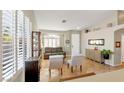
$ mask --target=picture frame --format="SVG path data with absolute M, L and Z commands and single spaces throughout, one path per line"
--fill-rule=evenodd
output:
M 70 40 L 66 40 L 66 44 L 70 44 Z
M 115 44 L 116 48 L 120 48 L 121 46 L 121 42 L 119 41 L 118 40 Z
M 105 40 L 103 39 L 88 39 L 88 45 L 94 45 L 103 46 L 105 44 Z

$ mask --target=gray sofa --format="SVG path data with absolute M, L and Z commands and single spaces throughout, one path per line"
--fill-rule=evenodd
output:
M 64 55 L 64 59 L 66 56 L 66 52 L 63 51 L 62 47 L 54 47 L 56 48 L 50 47 L 46 47 L 45 50 L 44 55 L 44 59 L 49 59 L 49 56 L 52 55 Z

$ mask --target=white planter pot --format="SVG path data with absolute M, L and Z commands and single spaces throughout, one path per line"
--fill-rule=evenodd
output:
M 110 60 L 105 59 L 105 64 L 110 65 Z

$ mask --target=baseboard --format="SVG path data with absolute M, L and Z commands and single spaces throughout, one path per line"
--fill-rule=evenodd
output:
M 110 65 L 114 67 L 122 65 L 122 63 L 118 64 L 115 65 L 111 64 Z

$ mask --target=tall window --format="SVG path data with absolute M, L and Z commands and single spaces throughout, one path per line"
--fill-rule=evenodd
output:
M 23 39 L 24 35 L 24 15 L 22 11 L 18 10 L 17 13 L 17 28 L 16 37 L 17 43 L 16 41 L 17 51 L 17 68 L 18 70 L 22 68 L 23 67 L 24 57 L 24 37 Z
M 4 10 L 3 12 L 2 10 L 2 32 L 1 30 L 2 34 L 2 59 L 1 57 L 2 61 L 2 80 L 5 81 L 13 76 L 15 72 L 15 54 L 14 50 L 15 52 L 14 45 L 14 37 L 13 37 L 15 30 L 15 24 L 14 26 L 15 22 L 15 11 L 8 10 Z
M 32 35 L 31 30 L 31 26 L 30 19 L 27 17 L 23 18 L 25 19 L 25 30 L 24 34 L 25 32 L 24 37 L 25 41 L 24 39 L 25 43 L 25 51 L 24 49 L 25 55 L 25 59 L 29 58 L 30 56 L 31 58 L 31 50 L 32 52 L 31 47 L 32 47 L 31 44 L 31 39 L 32 41 L 31 37 L 31 33 Z
M 43 43 L 44 47 L 59 47 L 60 45 L 60 36 L 58 35 L 44 35 L 44 37 L 43 41 L 44 39 Z
M 24 64 L 24 17 L 23 19 L 24 15 L 23 12 L 19 10 L 18 11 L 10 10 L 2 10 L 4 11 L 0 11 L 0 20 L 1 18 L 0 23 L 1 21 L 0 28 L 1 26 L 0 35 L 0 45 L 1 43 L 0 48 L 0 81 L 4 81 L 11 80 L 11 79 L 18 71 L 19 70 L 24 67 L 23 62 Z M 29 41 L 26 42 L 30 43 Z

